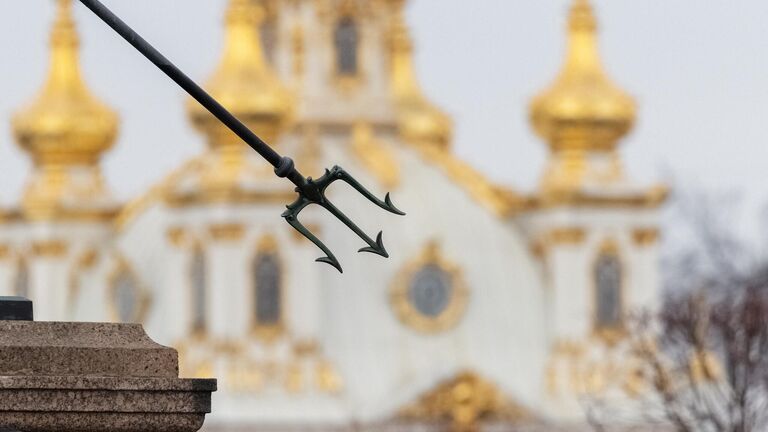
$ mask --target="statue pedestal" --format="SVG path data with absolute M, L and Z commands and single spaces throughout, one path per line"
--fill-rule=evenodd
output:
M 178 356 L 175 350 L 157 344 L 148 337 L 140 325 L 126 324 L 63 323 L 23 321 L 0 321 L 0 427 L 33 432 L 194 432 L 200 429 L 211 406 L 211 393 L 216 390 L 216 379 L 178 379 Z

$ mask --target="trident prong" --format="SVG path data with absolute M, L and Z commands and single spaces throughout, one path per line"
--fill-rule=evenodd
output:
M 325 190 L 333 183 L 340 180 L 347 183 L 369 200 L 381 208 L 397 215 L 406 215 L 392 204 L 389 193 L 381 201 L 338 165 L 317 180 L 304 177 L 295 167 L 293 160 L 279 154 L 255 134 L 217 101 L 173 64 L 98 0 L 79 0 L 88 8 L 195 99 L 205 108 L 273 166 L 277 175 L 282 178 L 286 178 L 294 184 L 299 197 L 295 202 L 287 206 L 287 211 L 282 215 L 291 226 L 321 249 L 327 255 L 316 261 L 330 264 L 342 273 L 342 268 L 330 249 L 298 220 L 299 213 L 309 205 L 315 204 L 324 208 L 366 242 L 368 246 L 361 248 L 358 252 L 369 252 L 385 257 L 390 257 L 382 242 L 382 232 L 379 232 L 375 241 L 364 232 L 340 210 L 325 197 Z
M 330 185 L 337 181 L 343 181 L 350 185 L 367 199 L 388 212 L 399 215 L 405 215 L 405 213 L 396 208 L 392 203 L 388 193 L 383 201 L 379 199 L 363 186 L 353 177 L 341 167 L 335 165 L 331 170 L 327 170 L 321 178 L 314 180 L 310 177 L 303 187 L 297 187 L 296 191 L 299 195 L 298 199 L 293 203 L 287 206 L 287 210 L 282 215 L 290 225 L 312 242 L 325 253 L 325 257 L 319 258 L 315 261 L 326 263 L 336 268 L 339 272 L 343 272 L 341 265 L 326 245 L 314 235 L 299 221 L 298 216 L 308 205 L 315 204 L 321 206 L 343 223 L 369 246 L 361 248 L 358 252 L 366 252 L 376 254 L 388 259 L 389 255 L 383 243 L 383 233 L 379 232 L 375 241 L 370 237 L 331 202 L 327 198 L 325 192 Z

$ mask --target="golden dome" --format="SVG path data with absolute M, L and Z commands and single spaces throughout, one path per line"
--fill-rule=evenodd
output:
M 564 66 L 554 84 L 533 100 L 530 111 L 532 124 L 538 134 L 548 142 L 553 151 L 570 150 L 609 151 L 614 149 L 618 140 L 630 131 L 635 119 L 635 105 L 633 99 L 618 87 L 608 78 L 601 65 L 596 39 L 597 25 L 589 0 L 575 0 L 570 13 L 568 51 Z
M 258 29 L 259 23 L 263 18 L 263 8 L 252 0 L 230 0 L 226 18 L 226 42 L 223 57 L 217 69 L 205 86 L 208 92 L 268 143 L 273 143 L 287 122 L 293 110 L 293 97 L 265 61 Z M 226 145 L 242 145 L 238 138 L 194 100 L 190 100 L 188 107 L 193 122 L 197 129 L 206 134 L 212 147 L 220 147 Z
M 60 164 L 61 165 L 96 164 L 102 154 L 112 146 L 116 138 L 118 127 L 118 117 L 114 112 L 98 101 L 90 94 L 81 76 L 78 60 L 79 41 L 71 11 L 71 0 L 58 0 L 58 9 L 51 37 L 51 56 L 50 69 L 47 82 L 41 93 L 31 105 L 16 114 L 13 120 L 13 126 L 18 143 L 23 149 L 31 154 L 36 165 Z
M 452 120 L 445 114 L 427 100 L 419 87 L 413 64 L 413 44 L 404 17 L 405 0 L 392 0 L 391 4 L 394 10 L 394 16 L 391 33 L 392 83 L 400 132 L 405 139 L 413 143 L 433 146 L 443 149 L 448 149 L 451 143 L 453 132 Z

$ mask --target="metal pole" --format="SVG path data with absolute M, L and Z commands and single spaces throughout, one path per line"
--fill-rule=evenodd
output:
M 79 0 L 88 8 L 181 87 L 253 149 L 275 167 L 275 174 L 280 177 L 289 179 L 297 187 L 298 199 L 288 206 L 282 216 L 290 225 L 320 248 L 327 255 L 316 260 L 329 264 L 342 271 L 341 265 L 327 246 L 299 221 L 298 216 L 307 205 L 318 205 L 324 208 L 343 223 L 367 244 L 360 252 L 374 253 L 383 257 L 390 257 L 383 243 L 381 231 L 375 240 L 364 232 L 325 196 L 326 189 L 337 180 L 347 183 L 374 204 L 393 214 L 404 215 L 391 201 L 388 193 L 383 200 L 376 197 L 345 170 L 337 166 L 327 171 L 320 179 L 305 178 L 296 168 L 291 158 L 280 155 L 205 91 L 112 12 L 98 0 Z
M 273 166 L 280 177 L 286 177 L 297 186 L 302 187 L 306 184 L 306 179 L 295 167 L 291 159 L 280 155 L 205 91 L 129 26 L 98 0 L 79 0 L 83 4 L 141 53 L 188 93 L 213 115 L 217 118 Z

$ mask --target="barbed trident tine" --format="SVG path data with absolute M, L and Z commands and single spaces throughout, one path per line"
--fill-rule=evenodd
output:
M 345 182 L 369 200 L 386 211 L 399 215 L 406 215 L 394 206 L 388 193 L 383 201 L 375 196 L 341 167 L 336 166 L 316 180 L 304 177 L 296 168 L 292 159 L 279 154 L 255 134 L 217 101 L 166 58 L 98 0 L 79 0 L 89 9 L 182 88 L 275 168 L 275 174 L 292 182 L 298 195 L 297 200 L 288 206 L 282 216 L 291 226 L 321 249 L 326 255 L 316 261 L 329 264 L 336 268 L 339 272 L 343 272 L 341 265 L 329 248 L 298 220 L 298 215 L 308 206 L 314 204 L 322 207 L 343 223 L 365 242 L 369 246 L 361 248 L 358 252 L 369 252 L 385 257 L 390 257 L 382 242 L 382 231 L 374 241 L 340 210 L 327 199 L 325 192 L 330 185 L 337 181 Z

